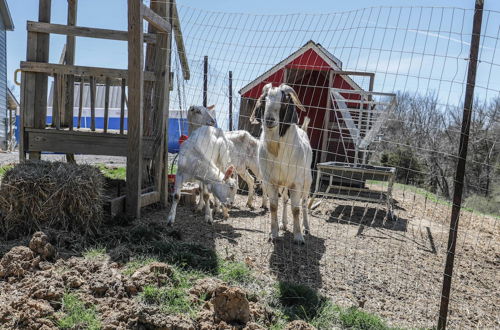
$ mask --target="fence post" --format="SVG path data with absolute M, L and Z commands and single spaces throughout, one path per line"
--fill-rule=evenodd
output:
M 232 100 L 233 102 L 232 87 L 232 71 L 229 71 L 229 131 L 232 131 L 233 129 L 233 115 L 232 111 L 233 107 Z
M 438 329 L 442 330 L 446 329 L 449 303 L 456 245 L 463 190 L 466 161 L 473 101 L 473 98 L 476 76 L 482 19 L 484 0 L 476 0 L 471 41 L 468 70 L 461 131 L 458 155 L 458 162 L 456 170 L 453 202 L 449 233 L 446 263 L 444 273 L 438 325 Z
M 206 107 L 207 107 L 207 99 L 208 81 L 208 56 L 204 56 L 204 60 L 203 87 L 203 106 Z

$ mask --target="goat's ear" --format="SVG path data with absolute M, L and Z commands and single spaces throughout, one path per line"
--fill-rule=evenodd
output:
M 262 94 L 257 101 L 251 114 L 249 120 L 251 124 L 260 124 L 264 110 L 264 104 L 265 94 Z
M 225 181 L 231 177 L 234 171 L 234 166 L 232 165 L 230 165 L 226 171 L 224 177 L 223 181 Z
M 208 106 L 207 109 L 210 110 L 214 110 L 215 108 L 215 103 L 214 105 Z

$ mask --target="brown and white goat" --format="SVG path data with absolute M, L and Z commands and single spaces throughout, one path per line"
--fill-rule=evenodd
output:
M 269 83 L 263 87 L 262 94 L 259 98 L 250 119 L 254 123 L 261 123 L 262 129 L 259 146 L 259 166 L 270 202 L 271 218 L 271 228 L 270 239 L 274 240 L 278 235 L 279 228 L 277 214 L 279 191 L 287 188 L 292 209 L 294 241 L 298 243 L 304 243 L 304 238 L 302 234 L 300 219 L 300 207 L 303 212 L 303 222 L 305 235 L 309 233 L 309 227 L 307 209 L 307 201 L 312 180 L 311 168 L 312 158 L 312 151 L 309 139 L 306 132 L 297 126 L 299 118 L 295 107 L 305 111 L 294 90 L 287 85 L 283 84 L 278 87 L 274 87 Z

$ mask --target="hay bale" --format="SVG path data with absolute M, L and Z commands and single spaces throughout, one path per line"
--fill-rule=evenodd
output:
M 40 161 L 29 161 L 17 165 L 5 173 L 0 184 L 0 231 L 6 235 L 13 236 L 31 233 L 48 227 L 52 228 L 83 231 L 84 233 L 96 229 L 101 223 L 103 219 L 104 189 L 104 177 L 98 168 L 88 165 L 80 165 L 68 163 Z

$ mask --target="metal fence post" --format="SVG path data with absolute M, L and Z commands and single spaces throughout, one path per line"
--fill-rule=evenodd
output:
M 476 0 L 471 41 L 468 70 L 461 131 L 458 155 L 458 162 L 456 170 L 452 210 L 449 233 L 446 263 L 444 273 L 438 325 L 438 330 L 446 329 L 451 287 L 458 228 L 461 206 L 468 145 L 475 84 L 479 49 L 484 0 Z

